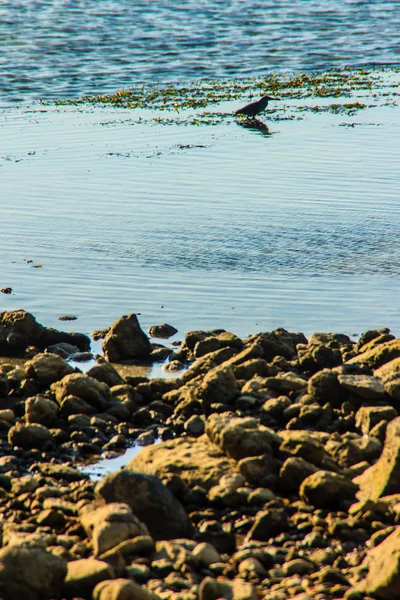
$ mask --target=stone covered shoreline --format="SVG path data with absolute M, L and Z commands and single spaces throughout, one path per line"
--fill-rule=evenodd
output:
M 188 332 L 179 348 L 150 343 L 134 314 L 120 319 L 108 330 L 100 333 L 103 353 L 85 373 L 71 366 L 70 361 L 90 358 L 90 339 L 82 334 L 70 334 L 41 326 L 31 314 L 21 310 L 0 313 L 0 509 L 1 513 L 0 599 L 48 600 L 80 598 L 86 600 L 226 600 L 397 599 L 400 594 L 400 342 L 386 329 L 365 332 L 356 343 L 344 334 L 316 333 L 309 340 L 302 334 L 279 329 L 242 339 L 224 330 Z M 126 467 L 92 482 L 79 468 L 86 461 L 124 450 L 135 441 L 145 447 Z M 178 371 L 175 378 L 153 379 L 123 373 L 120 363 L 147 363 L 168 359 L 166 369 Z M 152 332 L 160 336 L 174 332 L 163 327 Z

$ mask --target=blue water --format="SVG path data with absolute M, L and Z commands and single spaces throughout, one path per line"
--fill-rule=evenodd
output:
M 23 101 L 44 98 L 72 97 L 110 91 L 139 82 L 150 84 L 167 81 L 264 76 L 271 72 L 317 70 L 347 66 L 400 64 L 399 34 L 400 28 L 400 9 L 398 0 L 379 1 L 375 0 L 284 0 L 280 1 L 240 0 L 191 0 L 184 2 L 165 0 L 29 0 L 3 0 L 0 4 L 0 97 L 3 102 L 12 100 Z
M 242 335 L 281 326 L 310 333 L 318 329 L 358 333 L 370 327 L 388 326 L 400 335 L 400 256 L 399 159 L 400 123 L 398 103 L 399 73 L 395 72 L 387 89 L 382 86 L 382 65 L 399 65 L 400 8 L 398 2 L 356 1 L 211 2 L 206 0 L 182 3 L 163 1 L 55 1 L 0 2 L 0 288 L 12 287 L 12 295 L 0 294 L 0 310 L 24 308 L 33 312 L 43 324 L 88 332 L 108 325 L 121 314 L 138 311 L 144 328 L 167 321 L 178 328 L 180 337 L 189 329 L 224 327 Z M 245 77 L 376 64 L 376 82 L 359 97 L 334 98 L 337 103 L 362 100 L 368 107 L 354 115 L 302 112 L 301 106 L 328 103 L 333 99 L 307 98 L 284 99 L 264 115 L 272 133 L 269 137 L 240 126 L 233 115 L 240 99 L 213 106 L 223 116 L 212 126 L 190 124 L 193 112 L 178 114 L 184 125 L 157 122 L 158 112 L 94 107 L 64 108 L 38 104 L 38 99 L 75 98 L 88 94 L 103 93 L 143 82 L 148 87 L 157 82 L 222 79 L 228 83 Z M 75 314 L 79 319 L 66 325 L 56 319 L 63 314 Z

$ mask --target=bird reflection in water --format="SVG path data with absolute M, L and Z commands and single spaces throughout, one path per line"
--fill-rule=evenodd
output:
M 267 125 L 267 124 L 256 118 L 251 118 L 253 119 L 239 120 L 238 119 L 237 124 L 247 129 L 254 130 L 258 131 L 260 134 L 269 136 L 272 135 Z

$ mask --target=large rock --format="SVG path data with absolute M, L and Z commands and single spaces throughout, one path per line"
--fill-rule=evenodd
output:
M 19 545 L 3 547 L 0 551 L 0 593 L 3 600 L 48 600 L 60 597 L 60 593 L 67 571 L 67 565 L 65 560 L 46 551 L 39 547 L 27 547 Z
M 144 588 L 130 579 L 124 579 L 120 578 L 113 580 L 107 580 L 100 583 L 96 586 L 93 592 L 93 600 L 156 600 L 156 597 Z
M 135 472 L 125 469 L 105 476 L 97 485 L 95 489 L 96 496 L 102 498 L 106 503 L 118 502 L 127 504 L 135 515 L 147 526 L 150 533 L 156 540 L 177 538 L 188 536 L 192 530 L 189 518 L 180 503 L 157 476 Z
M 377 369 L 392 360 L 400 357 L 400 339 L 395 339 L 380 344 L 363 352 L 347 361 L 347 364 L 359 363 L 366 366 L 371 369 Z M 378 377 L 377 373 L 374 374 Z
M 337 468 L 325 450 L 321 442 L 313 436 L 311 432 L 300 430 L 284 430 L 279 432 L 279 436 L 282 441 L 279 447 L 280 458 L 297 457 L 303 458 L 306 461 L 321 468 L 327 468 L 330 470 L 337 470 Z
M 226 457 L 216 445 L 211 442 L 206 434 L 198 438 L 177 438 L 144 448 L 140 452 L 127 466 L 129 470 L 156 475 L 163 479 L 176 474 L 191 488 L 195 486 L 201 486 L 207 489 L 218 484 L 222 476 L 238 471 L 236 462 Z
M 50 328 L 46 328 L 37 322 L 33 315 L 23 310 L 17 310 L 13 311 L 5 312 L 0 313 L 0 355 L 5 356 L 22 356 L 28 346 L 35 346 L 42 350 L 53 344 L 64 342 L 76 345 L 80 350 L 85 351 L 90 349 L 90 340 L 86 335 L 78 333 L 67 333 Z
M 308 476 L 301 484 L 299 494 L 301 499 L 307 503 L 319 508 L 332 508 L 337 509 L 340 505 L 342 501 L 350 501 L 354 500 L 355 495 L 359 487 L 351 481 L 339 474 L 321 470 Z
M 210 370 L 205 376 L 199 387 L 198 392 L 196 395 L 209 404 L 216 402 L 230 404 L 238 394 L 239 388 L 231 366 L 222 365 Z
M 83 374 L 74 373 L 66 376 L 62 379 L 52 384 L 51 388 L 60 406 L 68 396 L 75 396 L 82 399 L 99 412 L 103 411 L 108 407 L 111 397 L 109 387 L 104 383 L 100 382 L 93 378 Z
M 42 425 L 51 427 L 57 419 L 58 415 L 58 406 L 50 399 L 40 395 L 29 397 L 26 401 L 25 408 L 25 419 L 28 424 L 37 423 Z
M 152 351 L 152 347 L 150 341 L 140 327 L 136 314 L 129 315 L 120 317 L 111 327 L 102 343 L 102 349 L 105 356 L 110 362 L 118 362 L 128 359 L 147 359 Z
M 316 398 L 318 402 L 322 405 L 328 402 L 334 407 L 338 407 L 346 400 L 348 395 L 346 390 L 340 385 L 337 372 L 330 369 L 324 369 L 314 374 L 308 381 L 308 393 Z
M 11 446 L 19 446 L 28 449 L 34 448 L 41 449 L 45 444 L 53 439 L 51 432 L 45 427 L 39 424 L 33 424 L 25 425 L 22 423 L 18 422 L 8 431 L 8 440 Z
M 81 559 L 69 562 L 63 590 L 63 592 L 67 598 L 92 598 L 92 593 L 97 584 L 105 580 L 114 579 L 114 570 L 108 563 L 92 558 L 86 559 Z
M 211 441 L 218 445 L 224 453 L 229 457 L 238 460 L 247 457 L 271 453 L 271 446 L 276 436 L 272 431 L 262 426 L 258 426 L 256 419 L 250 418 L 234 418 L 231 413 L 224 413 L 211 415 L 207 421 L 206 426 L 206 432 Z
M 127 504 L 117 503 L 112 503 L 102 507 L 94 508 L 85 506 L 83 514 L 80 517 L 81 522 L 88 536 L 92 539 L 94 555 L 97 556 L 113 548 L 124 541 L 142 535 L 147 535 L 148 531 L 145 525 L 133 514 L 131 509 Z
M 254 337 L 254 341 L 263 348 L 265 361 L 270 362 L 276 356 L 282 356 L 289 360 L 295 358 L 296 354 L 295 345 L 301 341 L 307 341 L 302 334 L 292 334 L 282 328 L 279 328 L 271 332 L 264 332 Z
M 386 406 L 364 406 L 359 409 L 356 414 L 356 427 L 360 428 L 362 433 L 365 435 L 369 433 L 375 426 L 382 421 L 390 421 L 399 416 L 397 412 L 392 406 L 388 405 Z
M 374 376 L 359 374 L 360 375 L 344 374 L 339 374 L 338 379 L 339 383 L 342 387 L 363 399 L 368 400 L 378 400 L 383 398 L 385 393 L 385 389 L 379 378 Z
M 400 416 L 388 423 L 385 442 L 381 456 L 377 462 L 358 477 L 354 481 L 359 485 L 360 489 L 358 496 L 361 500 L 369 499 L 375 501 L 382 496 L 393 494 L 400 493 Z
M 394 359 L 375 370 L 374 375 L 382 382 L 384 389 L 391 397 L 397 401 L 400 401 L 400 358 L 396 358 Z
M 288 492 L 298 492 L 301 484 L 308 476 L 318 471 L 316 466 L 300 457 L 289 457 L 283 464 L 279 473 L 279 486 L 280 490 Z
M 53 383 L 74 372 L 74 369 L 60 356 L 56 354 L 46 353 L 37 354 L 32 360 L 25 362 L 25 368 L 27 377 L 37 379 L 41 385 L 46 387 Z
M 366 594 L 380 600 L 396 600 L 399 598 L 400 582 L 400 527 L 397 527 L 394 532 L 376 547 L 369 551 L 362 566 L 368 568 L 368 572 L 361 586 Z

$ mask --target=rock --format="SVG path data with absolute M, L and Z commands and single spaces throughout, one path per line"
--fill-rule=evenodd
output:
M 218 580 L 207 577 L 200 583 L 199 594 L 199 600 L 257 600 L 258 596 L 252 584 L 246 582 L 241 579 L 235 579 L 231 581 L 227 580 Z
M 257 426 L 257 420 L 250 418 L 235 418 L 229 413 L 224 413 L 220 415 L 216 414 L 210 416 L 206 423 L 206 432 L 211 441 L 218 445 L 227 456 L 236 460 L 251 456 L 256 456 L 267 453 L 271 455 L 271 446 L 275 438 L 275 434 L 265 427 L 261 426 Z
M 301 484 L 299 493 L 301 500 L 318 508 L 336 508 L 340 505 L 342 501 L 353 501 L 358 488 L 357 485 L 343 476 L 338 474 L 327 471 L 319 471 L 308 476 Z
M 157 598 L 145 589 L 130 579 L 120 579 L 106 580 L 99 583 L 95 588 L 92 595 L 93 600 L 154 600 Z
M 368 552 L 365 560 L 362 566 L 369 569 L 361 585 L 365 593 L 381 600 L 397 600 L 399 596 L 400 582 L 400 527 L 396 527 L 395 531 L 390 535 L 380 544 Z
M 213 563 L 216 563 L 221 561 L 220 555 L 214 547 L 214 546 L 208 543 L 203 542 L 196 545 L 192 552 L 192 558 L 207 566 Z
M 364 375 L 338 374 L 338 381 L 341 386 L 347 390 L 366 400 L 377 400 L 382 399 L 385 393 L 385 389 L 380 379 L 374 376 Z
M 95 379 L 100 382 L 104 383 L 111 388 L 115 386 L 122 385 L 125 383 L 123 379 L 119 374 L 117 370 L 109 363 L 105 361 L 101 356 L 97 361 L 97 364 L 91 367 L 85 374 Z
M 102 343 L 102 349 L 105 356 L 110 362 L 118 362 L 128 359 L 147 359 L 152 351 L 152 347 L 147 337 L 140 327 L 136 314 L 131 314 L 120 318 L 114 322 Z
M 63 418 L 67 418 L 72 415 L 77 415 L 81 414 L 86 415 L 93 415 L 97 413 L 96 409 L 90 404 L 81 398 L 73 395 L 67 395 L 62 399 L 60 407 L 60 414 Z
M 125 540 L 148 534 L 147 528 L 137 517 L 133 515 L 131 508 L 126 504 L 118 503 L 112 503 L 105 506 L 91 510 L 90 507 L 85 506 L 84 511 L 80 518 L 83 527 L 88 535 L 92 539 L 94 554 L 96 557 L 113 548 Z
M 238 466 L 241 475 L 252 485 L 261 485 L 265 487 L 270 487 L 274 488 L 277 480 L 277 476 L 281 465 L 281 462 L 272 457 L 270 454 L 266 454 L 258 456 L 244 458 L 239 461 Z
M 201 486 L 208 490 L 213 486 L 218 484 L 223 475 L 237 472 L 237 467 L 235 461 L 229 459 L 209 440 L 208 436 L 204 435 L 199 438 L 177 438 L 152 446 L 143 449 L 127 466 L 128 470 L 157 475 L 163 479 L 172 474 L 178 474 L 182 481 L 190 487 Z
M 361 430 L 364 435 L 369 433 L 377 424 L 384 420 L 389 422 L 398 416 L 397 411 L 391 406 L 364 406 L 357 410 L 355 424 Z
M 255 540 L 262 541 L 266 541 L 270 538 L 288 530 L 289 525 L 284 509 L 269 509 L 267 510 L 259 511 L 256 516 L 255 521 L 247 536 L 246 541 Z
M 47 347 L 47 352 L 50 353 L 59 355 L 62 359 L 67 359 L 80 352 L 79 346 L 74 345 L 64 342 L 59 342 L 59 343 L 51 345 Z
M 25 368 L 27 376 L 38 380 L 43 387 L 47 387 L 51 384 L 74 372 L 74 369 L 62 358 L 58 354 L 46 353 L 41 353 L 25 363 Z
M 321 466 L 326 465 L 330 459 L 323 446 L 318 440 L 314 438 L 310 432 L 299 430 L 285 430 L 279 432 L 279 436 L 282 440 L 279 449 L 280 456 L 285 459 L 292 456 L 302 458 L 306 461 L 314 465 Z
M 197 437 L 204 434 L 205 427 L 205 423 L 204 418 L 202 418 L 198 415 L 194 415 L 188 419 L 184 426 L 185 431 L 190 435 Z
M 52 400 L 40 395 L 29 397 L 26 401 L 25 408 L 25 419 L 28 424 L 37 423 L 51 427 L 56 422 L 58 415 L 58 407 Z
M 37 345 L 43 329 L 42 325 L 38 324 L 33 316 L 25 311 L 20 310 L 0 313 L 0 356 L 22 356 L 29 345 L 35 346 Z
M 124 469 L 106 476 L 96 485 L 95 492 L 96 496 L 101 498 L 108 503 L 115 502 L 121 502 L 129 505 L 133 512 L 142 522 L 146 524 L 151 535 L 157 540 L 163 540 L 189 536 L 191 529 L 190 521 L 181 504 L 161 481 L 157 476 L 134 472 L 128 469 Z
M 337 373 L 330 369 L 324 369 L 316 373 L 308 380 L 308 393 L 314 397 L 322 405 L 328 402 L 334 407 L 339 407 L 347 398 L 347 392 L 342 387 L 339 382 Z
M 276 356 L 281 356 L 289 360 L 293 359 L 296 355 L 295 346 L 299 341 L 298 334 L 292 334 L 282 328 L 279 328 L 271 332 L 264 332 L 254 337 L 253 340 L 262 347 L 265 359 L 268 363 Z M 302 337 L 301 339 L 306 339 Z
M 349 364 L 359 363 L 366 366 L 371 369 L 377 369 L 383 365 L 397 358 L 400 358 L 400 339 L 394 339 L 377 345 L 371 349 L 370 348 L 346 362 Z M 376 372 L 374 376 L 379 376 Z
M 65 560 L 39 547 L 26 547 L 22 545 L 14 546 L 10 545 L 0 549 L 0 595 L 5 600 L 47 600 L 60 597 L 60 593 L 67 571 L 67 565 Z
M 375 370 L 374 374 L 383 383 L 384 389 L 390 396 L 396 400 L 400 400 L 400 358 L 396 358 L 388 362 L 379 368 Z
M 283 464 L 279 473 L 279 487 L 282 491 L 291 492 L 298 492 L 301 484 L 308 476 L 318 471 L 318 467 L 300 457 L 289 457 Z
M 176 328 L 168 324 L 163 324 L 159 325 L 155 325 L 150 327 L 148 331 L 150 336 L 154 338 L 160 338 L 165 339 L 175 335 L 178 331 Z
M 10 386 L 8 378 L 6 374 L 0 371 L 0 398 L 8 395 L 10 388 Z
M 239 388 L 231 366 L 222 365 L 208 371 L 199 387 L 199 391 L 196 395 L 209 404 L 219 402 L 226 404 L 231 404 L 238 394 Z
M 51 433 L 45 426 L 38 424 L 23 425 L 25 424 L 18 422 L 8 431 L 8 440 L 11 446 L 19 446 L 25 448 L 36 448 L 40 449 L 48 442 L 54 440 Z
M 369 500 L 377 501 L 380 497 L 400 492 L 400 417 L 397 417 L 387 425 L 386 437 L 382 453 L 378 461 L 353 481 L 361 487 L 357 495 L 360 500 Z
M 92 598 L 93 591 L 97 584 L 103 581 L 114 578 L 114 570 L 108 563 L 91 558 L 70 561 L 68 564 L 68 569 L 64 585 L 63 592 L 68 598 L 72 598 L 77 597 L 82 598 Z
M 110 400 L 110 391 L 107 385 L 93 378 L 83 374 L 74 374 L 65 376 L 62 380 L 56 382 L 51 385 L 51 389 L 55 395 L 57 402 L 61 405 L 68 396 L 75 396 L 83 400 L 99 412 L 101 412 L 108 407 Z

